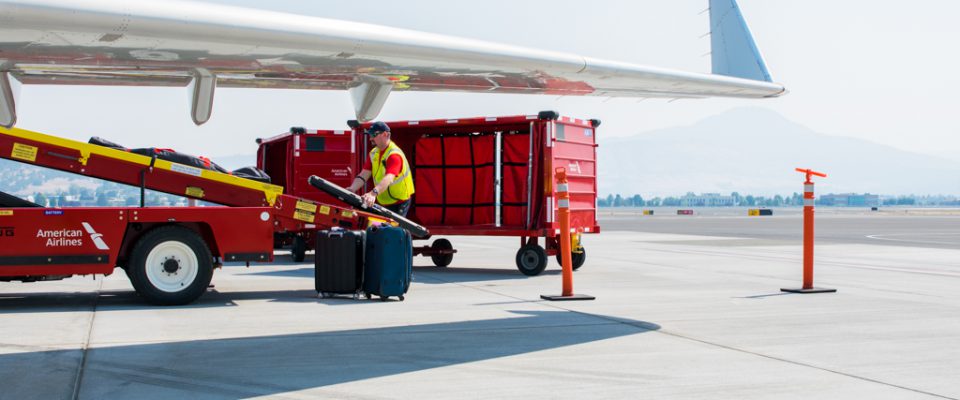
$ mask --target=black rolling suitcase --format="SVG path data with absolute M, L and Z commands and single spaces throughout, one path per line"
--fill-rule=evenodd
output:
M 335 230 L 318 231 L 315 260 L 315 288 L 321 297 L 325 297 L 341 294 L 357 296 L 362 286 L 363 273 L 365 232 L 361 231 Z

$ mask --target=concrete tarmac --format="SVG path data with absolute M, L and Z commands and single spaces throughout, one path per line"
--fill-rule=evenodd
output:
M 856 213 L 838 214 L 833 237 L 827 221 L 819 232 L 826 235 L 817 248 L 816 285 L 838 289 L 838 293 L 807 295 L 781 293 L 780 288 L 801 285 L 800 214 L 785 213 L 772 218 L 723 215 L 632 217 L 602 215 L 603 234 L 586 236 L 587 263 L 575 276 L 575 292 L 598 296 L 596 301 L 555 303 L 539 300 L 539 295 L 560 292 L 560 271 L 553 259 L 540 277 L 526 278 L 515 270 L 516 238 L 450 238 L 459 251 L 450 268 L 431 268 L 429 258 L 415 258 L 415 281 L 404 302 L 317 298 L 313 288 L 312 255 L 303 263 L 225 267 L 214 274 L 214 287 L 193 305 L 182 307 L 155 307 L 142 304 L 121 272 L 106 278 L 77 278 L 47 283 L 0 283 L 0 399 L 146 399 L 321 398 L 366 399 L 463 398 L 904 399 L 960 399 L 957 371 L 960 366 L 960 245 L 960 224 L 951 216 L 883 216 Z M 858 238 L 865 233 L 909 241 Z

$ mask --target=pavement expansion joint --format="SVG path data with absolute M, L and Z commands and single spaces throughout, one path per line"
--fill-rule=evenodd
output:
M 921 390 L 878 380 L 832 369 L 803 362 L 765 354 L 753 351 L 730 346 L 692 337 L 662 329 L 653 332 L 677 338 L 691 341 L 719 348 L 756 356 L 768 359 L 839 375 L 859 380 L 913 392 L 945 399 L 956 400 L 960 400 L 956 398 L 942 395 Z
M 100 294 L 105 279 L 101 278 L 95 292 L 92 301 L 90 313 L 90 317 L 88 321 L 88 328 L 86 332 L 82 348 L 81 358 L 79 362 L 75 379 L 72 399 L 77 400 L 79 397 L 85 369 L 87 363 L 91 337 L 96 317 L 97 307 L 99 303 Z

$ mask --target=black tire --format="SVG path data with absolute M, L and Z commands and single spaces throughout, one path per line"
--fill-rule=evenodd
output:
M 213 257 L 207 245 L 202 238 L 193 231 L 179 226 L 164 226 L 152 230 L 139 239 L 133 247 L 127 268 L 129 279 L 139 295 L 150 303 L 158 305 L 182 305 L 191 303 L 202 295 L 207 289 L 211 281 L 213 272 Z
M 453 258 L 453 254 L 443 254 L 441 255 L 437 255 L 431 256 L 433 263 L 438 267 L 446 267 L 450 265 Z M 431 249 L 438 250 L 452 250 L 453 248 L 451 242 L 446 239 L 442 238 L 434 241 L 431 246 Z
M 291 249 L 291 257 L 294 262 L 302 262 L 305 260 L 306 248 L 306 242 L 303 237 L 298 235 L 294 237 L 293 242 Z
M 405 297 L 401 295 L 401 296 L 398 297 L 401 302 L 405 300 Z
M 572 253 L 572 259 L 571 257 L 572 265 L 572 269 L 575 271 L 582 267 L 585 262 L 586 256 L 585 249 L 581 248 L 581 253 Z M 558 251 L 556 255 L 556 260 L 558 264 L 562 266 L 561 252 Z
M 537 244 L 528 244 L 521 247 L 518 251 L 516 257 L 516 264 L 520 272 L 528 276 L 536 276 L 542 273 L 546 267 L 547 261 L 547 254 L 543 247 L 542 247 Z

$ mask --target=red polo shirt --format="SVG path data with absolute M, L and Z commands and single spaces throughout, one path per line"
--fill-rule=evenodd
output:
M 402 159 L 399 154 L 392 154 L 387 158 L 386 163 L 386 167 L 385 174 L 392 174 L 397 177 L 400 175 L 402 167 Z M 365 162 L 362 170 L 368 170 L 372 172 L 372 164 L 369 156 L 365 158 Z

